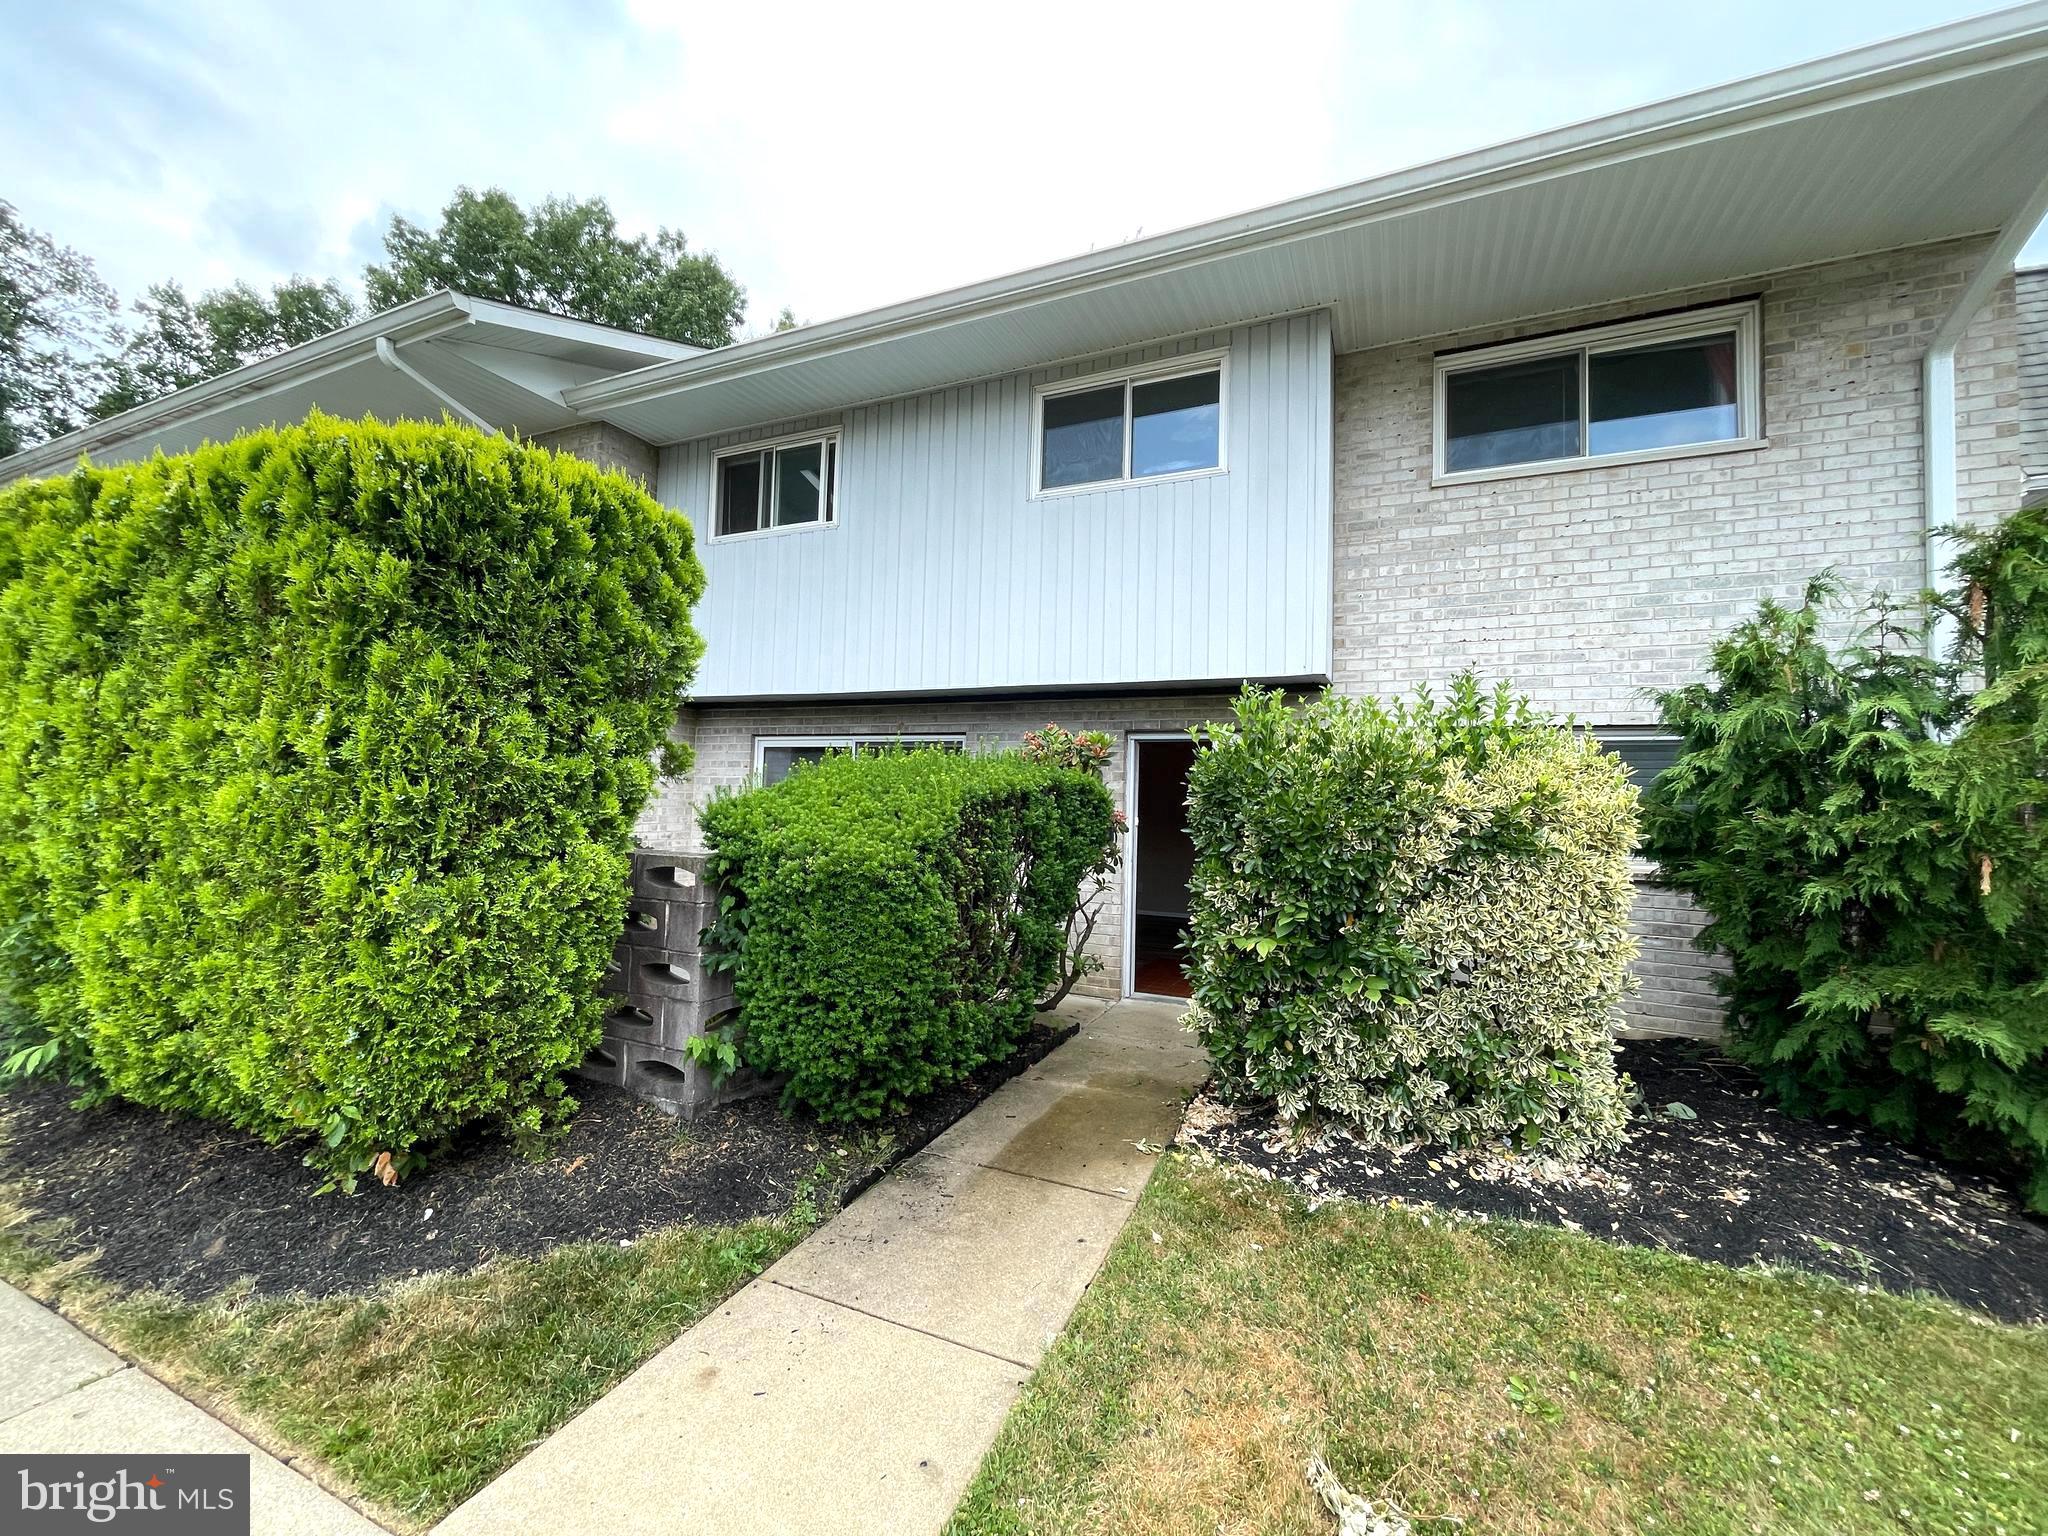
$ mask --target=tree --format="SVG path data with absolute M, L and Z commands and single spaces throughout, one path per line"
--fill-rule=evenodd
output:
M 134 307 L 141 323 L 127 337 L 120 353 L 106 365 L 106 383 L 91 407 L 94 417 L 100 419 L 179 389 L 185 388 L 323 336 L 357 318 L 356 304 L 336 283 L 296 277 L 275 285 L 267 297 L 245 282 L 206 292 L 194 302 L 176 281 L 152 285 Z
M 90 260 L 22 223 L 14 206 L 0 200 L 0 457 L 11 455 L 30 444 L 75 428 L 86 420 L 96 373 L 94 357 L 112 338 L 116 299 L 111 289 L 98 277 Z
M 707 347 L 728 345 L 745 309 L 745 293 L 712 254 L 691 252 L 682 233 L 662 228 L 653 236 L 623 236 L 605 199 L 548 199 L 528 211 L 501 189 L 475 190 L 462 186 L 443 210 L 438 228 L 429 230 L 395 215 L 385 237 L 387 263 L 366 267 L 363 280 L 372 309 L 383 310 L 444 288 Z

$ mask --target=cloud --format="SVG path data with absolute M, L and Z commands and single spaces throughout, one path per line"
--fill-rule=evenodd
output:
M 93 256 L 125 296 L 170 276 L 193 288 L 301 274 L 356 282 L 394 212 L 431 221 L 457 184 L 500 185 L 527 202 L 549 194 L 607 197 L 627 229 L 681 228 L 698 248 L 718 251 L 751 292 L 755 325 L 786 304 L 811 321 L 1236 211 L 1962 14 L 1969 0 L 1870 0 L 1787 8 L 1778 0 L 1736 0 L 1709 11 L 1655 11 L 1634 0 L 1344 5 L 1338 0 L 1155 4 L 1045 0 L 1025 10 L 951 4 L 709 7 L 680 0 L 550 1 L 474 9 L 356 0 L 344 27 L 318 6 L 251 11 L 235 0 L 100 0 L 86 7 L 3 0 L 9 88 L 0 94 L 0 189 L 32 223 Z

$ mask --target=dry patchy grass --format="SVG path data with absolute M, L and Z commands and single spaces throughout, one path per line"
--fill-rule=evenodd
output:
M 1304 1482 L 1304 1462 L 1319 1450 L 1350 1488 L 1399 1503 L 1421 1532 L 1840 1532 L 1937 1530 L 2027 1536 L 2048 1530 L 2048 1332 L 1997 1325 L 1944 1304 L 1866 1293 L 1813 1277 L 1735 1271 L 1550 1230 L 1462 1223 L 1343 1202 L 1312 1211 L 1287 1194 L 1175 1156 L 1163 1165 L 1101 1276 L 1013 1414 L 954 1520 L 954 1532 L 1327 1533 L 1332 1526 Z

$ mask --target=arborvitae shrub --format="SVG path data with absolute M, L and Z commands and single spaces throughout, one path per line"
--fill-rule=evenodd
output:
M 1621 765 L 1588 741 L 1543 720 L 1503 689 L 1487 696 L 1466 676 L 1443 704 L 1424 697 L 1399 705 L 1328 695 L 1294 709 L 1278 694 L 1248 689 L 1230 722 L 1213 726 L 1189 776 L 1189 823 L 1197 854 L 1191 893 L 1192 1018 L 1228 1091 L 1276 1098 L 1283 1115 L 1334 1114 L 1374 1139 L 1469 1144 L 1503 1139 L 1574 1156 L 1618 1141 L 1626 1112 L 1610 1046 L 1614 1010 L 1627 985 L 1634 798 Z
M 347 1177 L 386 1152 L 399 1169 L 458 1126 L 481 1118 L 537 1130 L 565 1107 L 558 1078 L 598 1037 L 597 982 L 623 919 L 631 825 L 702 645 L 687 620 L 703 583 L 688 524 L 629 483 L 578 460 L 457 428 L 314 419 L 132 467 L 93 468 L 0 491 L 0 965 L 19 1054 L 145 1104 L 226 1121 L 271 1138 L 318 1137 L 315 1159 Z
M 1663 696 L 1664 721 L 1684 738 L 1685 752 L 1646 795 L 1646 843 L 1668 882 L 1691 895 L 1710 917 L 1699 942 L 1726 953 L 1729 1049 L 1756 1068 L 1777 1100 L 1800 1112 L 1847 1112 L 1953 1155 L 2013 1162 L 2027 1172 L 2031 1204 L 2048 1211 L 2048 578 L 2048 512 L 2033 511 L 1971 541 L 1947 604 L 1962 621 L 1954 658 L 1928 660 L 1923 629 L 1898 623 L 1880 604 L 1859 644 L 1831 649 L 1822 636 L 1832 584 L 1818 580 L 1797 609 L 1771 603 L 1713 648 L 1708 681 Z
M 1002 756 L 923 750 L 840 755 L 798 769 L 777 785 L 715 799 L 700 818 L 725 895 L 709 944 L 734 971 L 741 1055 L 748 1066 L 785 1081 L 785 1098 L 830 1119 L 876 1118 L 1013 1051 L 1054 973 L 1080 882 L 1099 858 L 1111 831 L 1112 799 L 1094 773 Z

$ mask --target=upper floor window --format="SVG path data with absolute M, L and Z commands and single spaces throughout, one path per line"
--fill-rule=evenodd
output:
M 1613 463 L 1630 463 L 1761 444 L 1761 392 L 1757 304 L 1747 302 L 1440 356 L 1436 362 L 1435 475 L 1440 480 L 1482 479 Z
M 789 528 L 829 525 L 835 521 L 838 434 L 833 432 L 752 444 L 716 455 L 716 533 L 721 537 Z
M 1167 360 L 1144 369 L 1045 386 L 1036 393 L 1034 492 L 1041 494 L 1095 488 L 1132 481 L 1211 472 L 1222 468 L 1225 355 L 1218 353 Z

